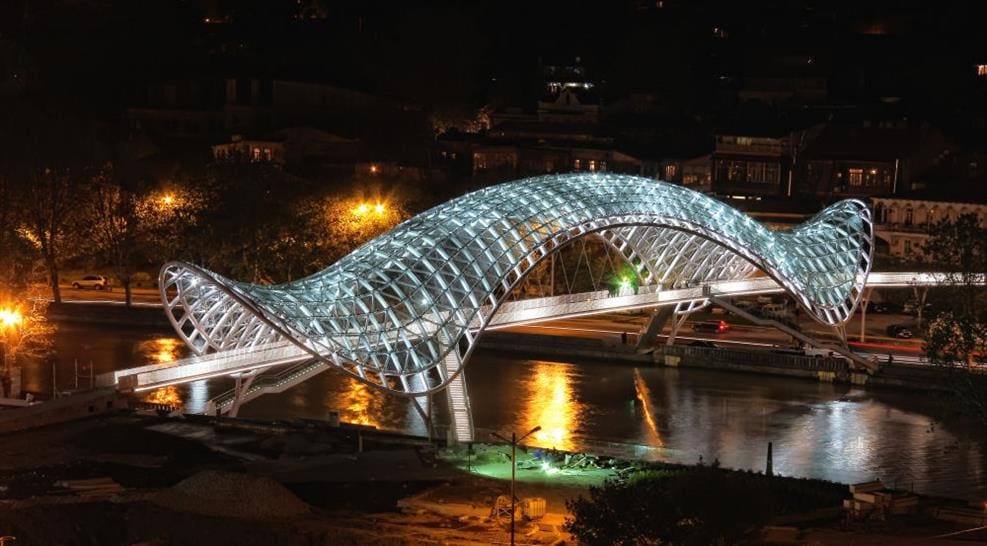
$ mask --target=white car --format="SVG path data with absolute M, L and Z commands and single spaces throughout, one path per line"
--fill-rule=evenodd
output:
M 103 290 L 109 287 L 108 279 L 103 276 L 91 275 L 90 276 L 86 276 L 81 279 L 74 281 L 71 286 L 76 289 L 90 289 Z

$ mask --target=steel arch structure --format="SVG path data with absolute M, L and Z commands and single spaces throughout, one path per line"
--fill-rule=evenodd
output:
M 549 255 L 579 238 L 595 233 L 614 246 L 645 283 L 679 286 L 768 274 L 820 322 L 839 326 L 853 314 L 871 266 L 873 229 L 868 207 L 856 200 L 838 202 L 791 231 L 772 231 L 741 212 L 707 196 L 682 187 L 647 178 L 601 173 L 579 173 L 537 177 L 498 185 L 465 195 L 419 214 L 359 248 L 325 270 L 304 279 L 282 285 L 264 286 L 236 282 L 191 264 L 172 262 L 162 267 L 160 285 L 166 312 L 179 335 L 196 355 L 291 343 L 326 363 L 371 384 L 399 394 L 418 396 L 442 389 L 459 373 L 489 320 L 524 276 Z

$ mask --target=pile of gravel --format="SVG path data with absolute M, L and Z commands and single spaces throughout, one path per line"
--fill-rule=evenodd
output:
M 309 513 L 309 507 L 290 491 L 277 482 L 268 478 L 239 473 L 219 471 L 203 471 L 184 480 L 172 487 L 151 496 L 150 501 L 163 507 L 178 511 L 193 512 L 206 515 L 226 517 L 259 518 L 290 518 L 302 516 Z

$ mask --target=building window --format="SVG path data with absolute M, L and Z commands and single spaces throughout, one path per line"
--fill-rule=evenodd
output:
M 589 160 L 588 163 L 588 170 L 591 171 L 596 171 L 596 169 L 597 165 L 595 160 Z
M 261 157 L 261 149 L 258 147 L 254 147 L 252 148 L 251 157 L 252 161 L 259 161 Z
M 884 205 L 879 203 L 875 207 L 875 215 L 878 223 L 883 224 L 887 222 L 887 209 Z
M 606 171 L 607 169 L 607 161 L 605 160 L 599 160 L 598 163 L 598 170 L 602 171 Z
M 581 170 L 582 167 L 582 163 L 581 159 L 577 158 L 574 161 L 573 165 L 574 170 Z
M 670 181 L 675 179 L 677 175 L 677 165 L 673 164 L 670 164 L 665 166 L 665 180 Z
M 987 77 L 987 64 L 978 64 L 976 67 L 976 73 L 978 77 Z
M 910 256 L 912 253 L 912 241 L 907 239 L 903 240 L 904 254 L 906 256 Z
M 263 151 L 264 160 L 269 162 L 273 161 L 273 152 L 271 148 L 264 148 Z
M 849 171 L 849 184 L 852 186 L 863 186 L 863 169 L 857 168 L 850 168 Z
M 554 162 L 550 160 L 544 162 L 544 169 L 546 173 L 554 172 L 555 168 L 554 167 Z
M 912 225 L 913 219 L 913 209 L 909 207 L 905 209 L 905 215 L 904 224 L 909 226 Z

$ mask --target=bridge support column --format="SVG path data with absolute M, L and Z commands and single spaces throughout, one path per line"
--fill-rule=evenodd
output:
M 859 342 L 866 342 L 866 322 L 867 312 L 873 289 L 874 288 L 866 288 L 863 292 L 861 300 L 859 305 L 861 310 L 860 319 L 860 327 Z
M 696 311 L 703 308 L 708 304 L 708 300 L 695 300 L 677 303 L 674 308 L 672 328 L 670 334 L 667 339 L 666 344 L 670 346 L 674 344 L 678 331 L 684 324 L 691 314 Z
M 258 373 L 258 369 L 235 376 L 235 397 L 232 405 L 227 415 L 231 417 L 236 417 L 239 409 L 243 402 L 244 396 L 252 384 Z
M 667 306 L 662 306 L 654 310 L 651 314 L 645 327 L 640 331 L 635 349 L 638 351 L 648 350 L 654 346 L 656 339 L 674 312 L 674 308 Z

